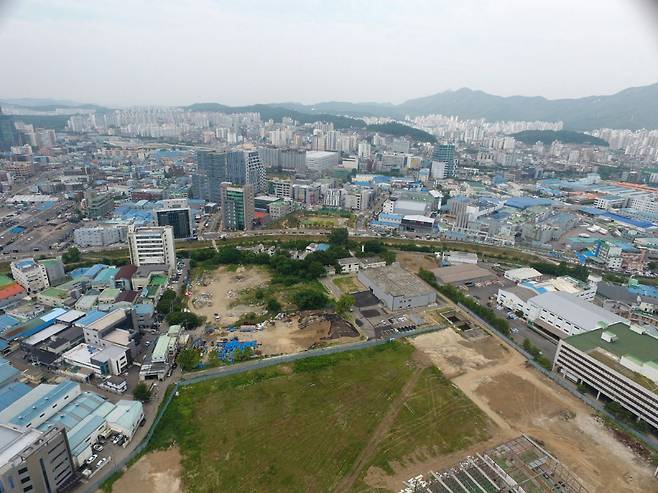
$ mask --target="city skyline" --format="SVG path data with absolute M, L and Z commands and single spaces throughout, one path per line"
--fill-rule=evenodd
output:
M 378 101 L 394 103 L 447 90 L 468 87 L 503 96 L 516 95 L 541 96 L 552 99 L 611 94 L 628 87 L 658 82 L 656 27 L 651 2 L 582 2 L 575 6 L 562 1 L 530 5 L 516 1 L 461 5 L 426 2 L 343 3 L 329 7 L 319 2 L 290 1 L 275 5 L 255 1 L 235 6 L 222 1 L 200 0 L 183 5 L 167 2 L 132 1 L 128 10 L 119 2 L 100 5 L 71 1 L 47 2 L 35 0 L 24 2 L 6 2 L 0 10 L 0 54 L 14 74 L 0 83 L 0 96 L 65 99 L 116 106 L 143 105 L 181 105 L 209 100 L 234 105 L 262 102 Z M 27 62 L 49 46 L 53 54 L 39 57 L 39 73 Z

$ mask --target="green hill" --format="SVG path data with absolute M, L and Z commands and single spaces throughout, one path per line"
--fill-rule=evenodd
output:
M 590 135 L 578 132 L 565 130 L 557 131 L 548 130 L 542 131 L 530 130 L 512 134 L 515 139 L 529 145 L 534 144 L 539 141 L 546 145 L 550 145 L 554 141 L 559 141 L 565 144 L 587 144 L 595 146 L 602 146 L 606 147 L 609 145 L 607 141 Z

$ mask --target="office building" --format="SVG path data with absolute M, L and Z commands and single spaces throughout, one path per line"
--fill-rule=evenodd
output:
M 194 237 L 194 220 L 189 206 L 184 208 L 180 208 L 162 209 L 155 211 L 156 221 L 158 226 L 171 226 L 173 229 L 174 239 L 186 239 Z
M 595 392 L 597 399 L 604 397 L 619 404 L 641 420 L 658 430 L 658 333 L 654 327 L 644 327 L 618 322 L 592 331 L 563 339 L 559 342 L 552 369 L 577 384 L 585 384 Z
M 9 151 L 11 147 L 19 144 L 19 135 L 12 117 L 8 115 L 3 115 L 0 108 L 0 151 Z
M 86 216 L 92 219 L 97 219 L 105 216 L 111 212 L 114 206 L 111 194 L 98 192 L 91 190 L 87 190 L 84 194 Z
M 44 431 L 8 424 L 0 424 L 0 491 L 8 493 L 38 492 L 53 493 L 63 490 L 73 478 L 75 468 L 65 430 L 62 426 L 56 426 Z
M 22 260 L 11 262 L 11 272 L 14 279 L 20 285 L 30 294 L 38 292 L 51 286 L 48 279 L 47 271 L 45 266 L 37 262 L 32 258 L 27 258 Z
M 394 310 L 426 306 L 436 301 L 436 291 L 413 274 L 405 270 L 396 263 L 388 266 L 358 270 L 358 280 L 372 292 L 387 307 Z
M 455 146 L 452 144 L 437 144 L 434 149 L 432 156 L 432 161 L 435 162 L 444 163 L 445 167 L 442 171 L 442 178 L 451 178 L 455 176 L 456 172 L 456 166 L 457 164 L 455 156 Z M 437 174 L 439 167 L 437 164 Z
M 222 221 L 222 229 L 227 230 L 251 230 L 253 227 L 253 222 L 255 214 L 255 201 L 253 188 L 250 184 L 246 184 L 241 187 L 231 185 L 230 183 L 222 183 L 220 187 L 220 202 Z
M 142 227 L 130 226 L 128 233 L 128 241 L 131 264 L 139 267 L 145 265 L 166 265 L 170 273 L 173 272 L 176 266 L 176 260 L 173 228 L 170 226 Z
M 223 182 L 229 182 L 236 185 L 250 184 L 255 192 L 266 191 L 265 168 L 260 158 L 258 151 L 234 151 L 222 152 L 207 150 L 199 150 L 197 154 L 197 173 L 192 176 L 192 192 L 194 197 L 217 203 L 221 202 L 220 187 Z

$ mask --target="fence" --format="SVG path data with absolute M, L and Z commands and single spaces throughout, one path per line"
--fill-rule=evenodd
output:
M 93 493 L 99 489 L 106 480 L 116 473 L 121 471 L 133 460 L 146 450 L 160 421 L 180 387 L 199 383 L 209 379 L 225 377 L 281 364 L 318 356 L 334 354 L 358 350 L 385 344 L 390 340 L 419 335 L 439 330 L 443 327 L 437 325 L 426 327 L 402 333 L 393 334 L 386 340 L 379 339 L 322 348 L 287 355 L 283 355 L 257 360 L 248 361 L 231 366 L 203 370 L 187 376 L 182 376 L 179 381 L 175 382 L 171 388 L 167 388 L 168 393 L 159 408 L 156 416 L 147 434 L 129 455 L 120 461 L 114 463 L 111 468 L 107 466 L 99 472 L 100 476 L 92 478 L 90 482 L 84 484 L 80 490 L 86 493 Z
M 552 381 L 589 406 L 596 410 L 626 432 L 654 451 L 658 452 L 658 441 L 654 438 L 644 434 L 620 421 L 606 410 L 600 402 L 595 400 L 588 396 L 580 393 L 570 384 L 553 372 L 546 369 L 533 360 L 533 356 L 526 351 L 511 338 L 497 331 L 488 323 L 479 317 L 462 304 L 457 305 L 464 310 L 486 327 L 495 335 L 511 346 L 523 355 L 534 368 Z

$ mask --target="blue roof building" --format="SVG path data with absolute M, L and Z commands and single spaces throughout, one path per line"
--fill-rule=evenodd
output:
M 4 410 L 7 407 L 28 393 L 33 389 L 25 384 L 21 382 L 13 382 L 6 385 L 0 389 L 0 411 Z

